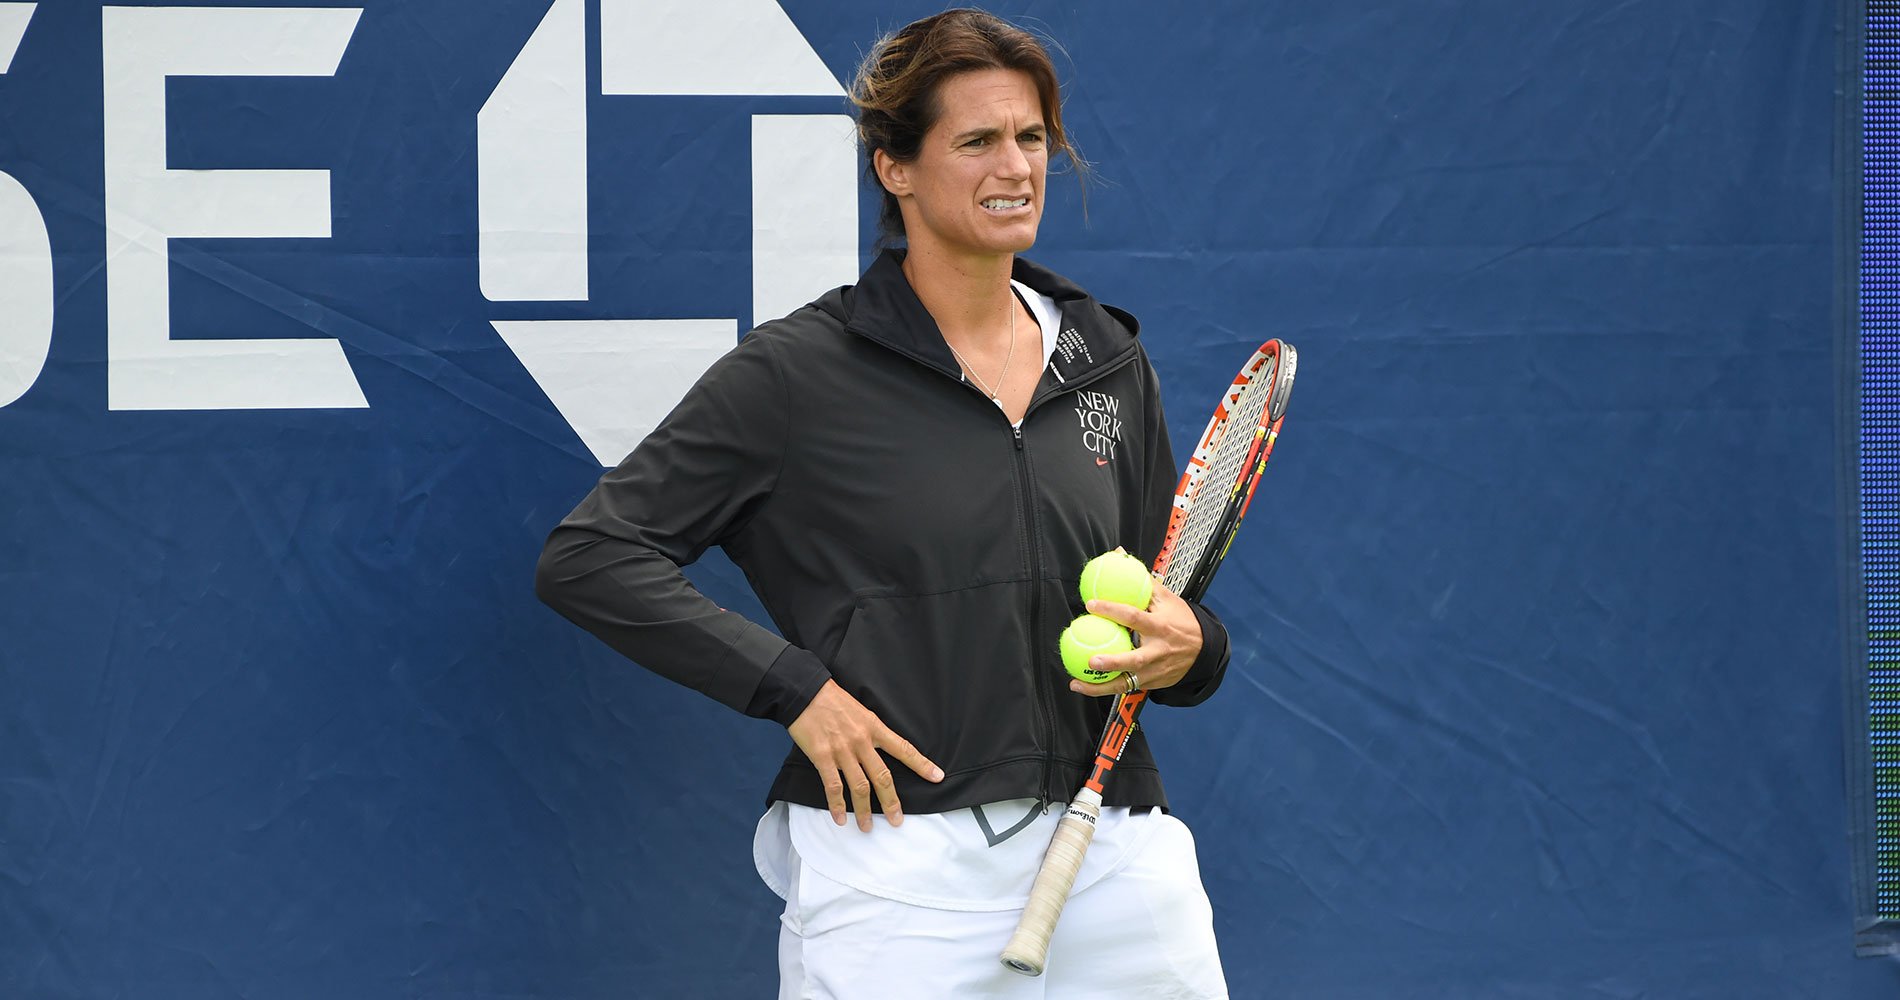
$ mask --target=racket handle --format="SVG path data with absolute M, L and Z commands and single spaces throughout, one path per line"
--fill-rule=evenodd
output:
M 1001 955 L 1002 964 L 1014 971 L 1029 976 L 1041 976 L 1045 966 L 1050 940 L 1092 839 L 1100 813 L 1101 794 L 1085 786 L 1077 795 L 1068 808 L 1055 833 L 1031 889 L 1027 903 L 1015 931 Z

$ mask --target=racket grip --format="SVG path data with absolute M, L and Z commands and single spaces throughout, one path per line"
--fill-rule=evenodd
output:
M 1070 804 L 1054 835 L 1032 886 L 1029 897 L 1016 929 L 1000 957 L 1005 967 L 1028 976 L 1039 976 L 1043 972 L 1052 935 L 1091 842 L 1100 813 L 1101 794 L 1085 786 Z

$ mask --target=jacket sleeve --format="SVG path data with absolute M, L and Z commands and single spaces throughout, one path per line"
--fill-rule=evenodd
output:
M 1161 404 L 1159 381 L 1144 351 L 1141 360 L 1149 402 L 1147 423 L 1144 429 L 1145 483 L 1142 514 L 1142 557 L 1151 563 L 1162 547 L 1179 474 L 1174 458 Z M 1188 673 L 1175 685 L 1151 692 L 1150 699 L 1158 703 L 1178 707 L 1192 707 L 1208 699 L 1221 685 L 1230 659 L 1229 636 L 1220 619 L 1198 602 L 1188 602 L 1201 626 L 1202 649 Z
M 788 434 L 787 392 L 768 337 L 753 333 L 709 369 L 665 420 L 598 484 L 550 534 L 536 567 L 536 593 L 543 601 L 617 651 L 654 672 L 740 711 L 790 724 L 830 676 L 820 658 L 703 596 L 680 571 L 709 547 L 731 538 L 760 510 L 777 481 Z

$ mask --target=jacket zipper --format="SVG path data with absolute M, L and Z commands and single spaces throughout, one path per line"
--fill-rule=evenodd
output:
M 1011 426 L 1030 561 L 1029 623 L 1030 627 L 1030 664 L 1042 661 L 1042 651 L 1034 646 L 1041 634 L 1042 590 L 1041 541 L 1032 476 L 1021 426 Z M 1049 682 L 1032 666 L 1032 688 L 1044 734 L 1042 760 L 1037 797 L 1039 811 L 1045 811 L 1052 802 L 1067 802 L 1066 793 L 1052 789 L 1057 725 L 1052 693 L 1048 690 Z M 1102 379 L 1125 366 L 1135 354 L 1131 351 L 1127 357 L 1088 373 L 1086 377 L 1057 385 L 1033 397 L 1025 410 L 1022 423 L 1044 402 L 1061 392 L 1077 389 Z
M 1030 636 L 1029 662 L 1034 666 L 1043 656 L 1035 644 L 1041 632 L 1041 543 L 1035 496 L 1031 489 L 1031 473 L 1021 426 L 1010 425 L 1030 572 L 1029 614 Z M 1051 793 L 1057 725 L 1052 695 L 1047 682 L 1032 665 L 1032 691 L 1043 733 L 1042 764 L 1037 795 L 1038 809 L 1043 812 L 1052 802 L 1067 802 L 1066 793 Z M 1071 391 L 1093 383 L 1125 367 L 1136 354 L 1131 350 L 1123 357 L 1091 371 L 1084 377 L 1055 385 L 1033 396 L 1023 415 L 1023 424 L 1040 405 L 1061 392 Z M 958 381 L 973 392 L 984 395 L 975 385 L 959 377 Z M 998 408 L 998 416 L 1008 417 Z
M 1032 689 L 1044 735 L 1042 761 L 1037 796 L 1039 810 L 1045 809 L 1049 803 L 1057 725 L 1051 696 L 1036 665 L 1043 659 L 1035 645 L 1041 635 L 1041 547 L 1035 499 L 1021 426 L 1012 426 L 1015 454 L 1029 561 L 1029 625 Z

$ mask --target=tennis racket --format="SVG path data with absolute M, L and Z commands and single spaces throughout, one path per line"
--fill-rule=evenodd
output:
M 1220 400 L 1178 484 L 1163 544 L 1153 568 L 1154 576 L 1187 601 L 1200 601 L 1228 551 L 1277 439 L 1296 373 L 1298 352 L 1277 340 L 1268 340 L 1249 358 Z M 1044 970 L 1050 938 L 1081 866 L 1099 818 L 1104 784 L 1121 757 L 1147 698 L 1146 690 L 1117 695 L 1099 742 L 1092 773 L 1066 810 L 1036 877 L 1019 923 L 1000 958 L 1008 968 L 1031 977 Z

